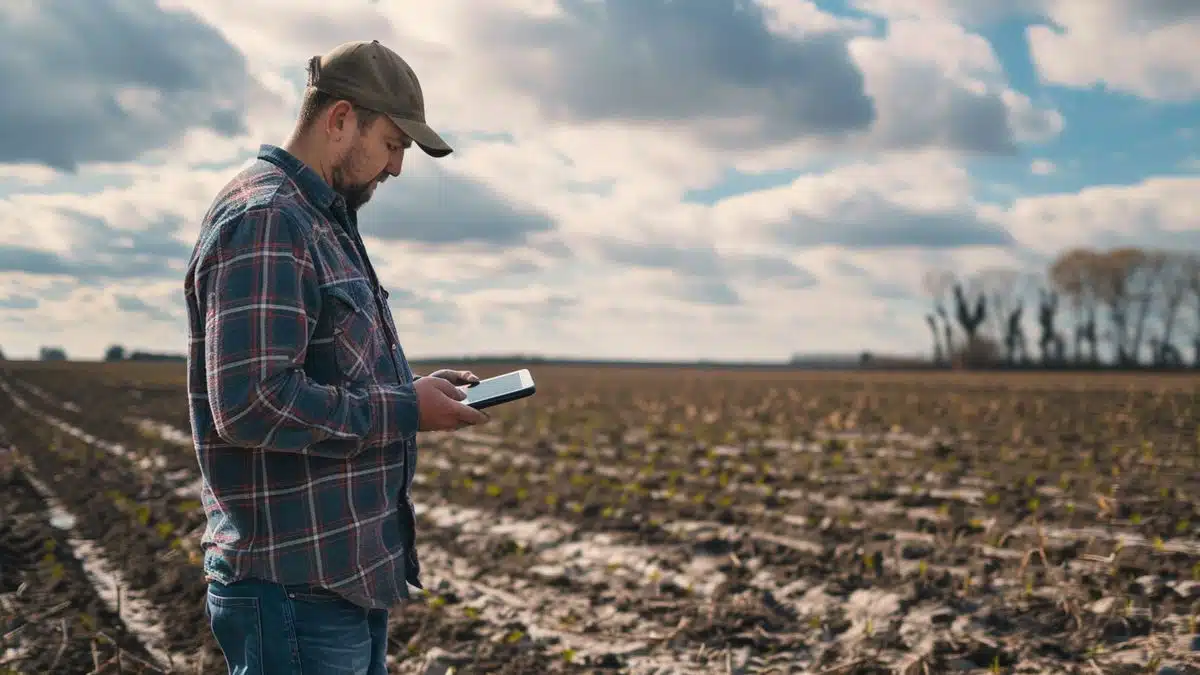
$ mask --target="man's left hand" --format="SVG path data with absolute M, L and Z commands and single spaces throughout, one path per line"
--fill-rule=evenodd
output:
M 481 379 L 470 371 L 462 371 L 450 369 L 440 369 L 428 375 L 427 377 L 434 377 L 443 379 L 449 381 L 452 385 L 460 386 L 478 383 Z

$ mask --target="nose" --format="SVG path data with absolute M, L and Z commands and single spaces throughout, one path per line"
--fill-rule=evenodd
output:
M 392 153 L 386 166 L 385 169 L 390 176 L 395 177 L 401 174 L 405 150 L 402 148 L 397 151 Z

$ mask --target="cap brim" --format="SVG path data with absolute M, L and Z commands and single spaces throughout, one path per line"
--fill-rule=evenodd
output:
M 389 115 L 389 118 L 427 154 L 436 158 L 440 158 L 450 154 L 453 150 L 440 135 L 425 123 Z

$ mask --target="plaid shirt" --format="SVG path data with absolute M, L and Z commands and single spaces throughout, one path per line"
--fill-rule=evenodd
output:
M 223 584 L 250 577 L 284 583 L 323 586 L 364 607 L 386 608 L 408 597 L 406 581 L 420 588 L 411 487 L 415 469 L 418 414 L 413 375 L 398 340 L 385 289 L 379 285 L 357 228 L 357 221 L 343 200 L 313 171 L 281 148 L 263 145 L 256 161 L 223 188 L 206 214 L 186 275 L 185 294 L 189 319 L 188 385 L 190 418 L 203 484 L 201 495 L 208 522 L 202 541 L 205 573 Z

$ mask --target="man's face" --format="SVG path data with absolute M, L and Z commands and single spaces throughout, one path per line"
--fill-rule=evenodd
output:
M 348 210 L 356 211 L 369 201 L 377 186 L 389 177 L 398 175 L 401 171 L 405 149 L 411 143 L 395 124 L 385 116 L 378 117 L 364 130 L 360 130 L 356 116 L 351 110 L 345 117 L 346 136 L 335 150 L 335 159 L 332 166 L 332 188 L 345 199 Z

